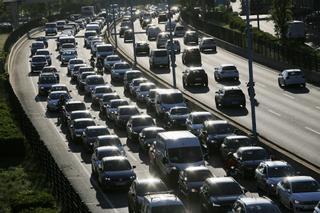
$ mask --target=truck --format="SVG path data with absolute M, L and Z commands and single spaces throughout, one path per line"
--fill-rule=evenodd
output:
M 82 6 L 81 9 L 81 14 L 86 17 L 91 17 L 95 16 L 95 10 L 94 6 Z

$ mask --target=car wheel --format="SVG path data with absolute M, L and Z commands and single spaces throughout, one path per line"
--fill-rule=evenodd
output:
M 183 81 L 183 88 L 186 88 L 186 84 L 184 80 Z
M 218 82 L 219 80 L 215 71 L 214 75 L 214 79 Z
M 306 86 L 306 84 L 304 83 L 300 85 L 302 86 L 301 87 L 305 88 Z
M 281 80 L 278 80 L 278 84 L 280 88 L 283 88 L 283 86 L 280 81 Z
M 215 99 L 215 104 L 217 109 L 220 107 L 218 101 L 216 97 Z

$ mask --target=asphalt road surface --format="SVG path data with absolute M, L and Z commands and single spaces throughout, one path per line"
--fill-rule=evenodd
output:
M 257 105 L 256 109 L 257 125 L 257 130 L 259 134 L 263 136 L 312 163 L 316 165 L 320 165 L 320 159 L 319 155 L 320 151 L 320 88 L 307 84 L 306 88 L 295 88 L 283 89 L 279 88 L 277 80 L 278 72 L 262 65 L 254 63 L 253 67 Z M 201 54 L 203 67 L 207 73 L 209 78 L 209 88 L 192 88 L 184 89 L 182 85 L 182 73 L 186 67 L 182 63 L 182 54 L 176 55 L 176 71 L 177 87 L 191 95 L 203 103 L 216 109 L 214 99 L 215 92 L 224 85 L 234 85 L 229 83 L 219 83 L 214 80 L 214 67 L 224 63 L 237 65 L 240 75 L 240 85 L 247 98 L 247 109 L 220 109 L 223 113 L 244 126 L 251 128 L 251 120 L 250 103 L 247 91 L 246 82 L 248 82 L 248 64 L 246 59 L 218 47 L 216 54 Z M 161 78 L 172 83 L 172 72 L 168 69 L 153 69 L 152 71 Z M 132 43 L 124 43 L 123 38 L 118 38 L 118 46 L 127 54 L 133 58 L 133 52 Z M 148 41 L 145 32 L 140 26 L 138 19 L 134 24 L 136 33 L 136 41 Z M 149 70 L 149 57 L 137 57 L 138 63 Z M 183 43 L 183 38 L 174 38 L 180 41 L 181 49 L 181 53 L 186 46 Z M 149 42 L 151 50 L 156 48 L 156 41 Z M 158 26 L 164 31 L 164 23 Z M 153 19 L 153 24 L 158 24 L 157 19 Z M 118 24 L 117 30 L 120 29 Z

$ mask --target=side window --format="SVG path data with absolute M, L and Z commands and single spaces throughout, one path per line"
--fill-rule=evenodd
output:
M 282 184 L 285 189 L 290 189 L 290 186 L 288 182 L 286 181 L 284 181 L 283 184 Z

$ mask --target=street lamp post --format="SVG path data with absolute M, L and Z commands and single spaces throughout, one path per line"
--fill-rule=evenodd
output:
M 113 19 L 114 31 L 115 43 L 117 49 L 118 47 L 117 38 L 116 25 L 115 10 L 113 5 L 112 7 L 113 15 Z
M 137 62 L 136 52 L 135 47 L 136 49 L 135 44 L 136 44 L 135 39 L 135 34 L 134 25 L 133 10 L 133 0 L 130 0 L 130 4 L 131 20 L 132 27 L 133 39 L 133 44 L 134 60 L 134 67 L 136 66 Z
M 247 35 L 248 53 L 248 59 L 249 77 L 249 81 L 247 85 L 249 94 L 251 107 L 252 125 L 252 136 L 255 138 L 257 138 L 256 122 L 255 107 L 255 102 L 256 104 L 255 97 L 254 81 L 253 74 L 253 60 L 252 41 L 252 29 L 250 23 L 250 0 L 246 0 L 246 31 Z
M 166 1 L 168 2 L 168 8 L 169 20 L 169 24 L 170 40 L 170 45 L 171 43 L 170 47 L 171 63 L 173 79 L 173 87 L 176 88 L 176 80 L 175 65 L 176 67 L 175 62 L 175 53 L 173 40 L 172 29 L 171 23 L 172 25 L 171 18 L 171 10 L 170 12 L 171 4 L 171 0 Z

